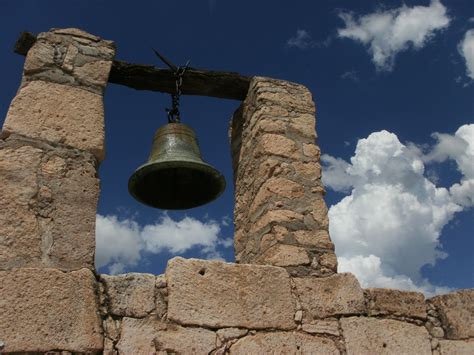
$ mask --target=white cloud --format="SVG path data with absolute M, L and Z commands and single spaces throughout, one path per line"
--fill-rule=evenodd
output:
M 315 44 L 312 39 L 311 35 L 306 30 L 302 29 L 297 29 L 296 33 L 294 36 L 287 40 L 287 46 L 289 47 L 293 47 L 304 50 L 313 47 Z
M 364 287 L 390 287 L 424 291 L 427 295 L 446 291 L 446 288 L 435 287 L 421 277 L 420 270 L 426 264 L 434 265 L 438 259 L 448 256 L 441 249 L 439 239 L 444 226 L 453 218 L 454 214 L 472 205 L 474 184 L 470 179 L 472 173 L 474 157 L 474 124 L 461 126 L 454 135 L 437 134 L 433 135 L 438 141 L 430 153 L 423 155 L 421 149 L 401 144 L 396 135 L 385 131 L 375 132 L 358 142 L 355 153 L 350 163 L 326 155 L 322 157 L 323 166 L 323 181 L 327 187 L 337 191 L 346 191 L 350 188 L 350 194 L 329 209 L 330 231 L 340 263 L 340 271 L 350 271 L 357 275 Z M 455 160 L 459 170 L 463 175 L 461 182 L 448 189 L 435 186 L 425 175 L 425 162 L 443 161 L 447 159 Z
M 338 259 L 338 272 L 351 272 L 356 274 L 363 288 L 374 287 L 400 289 L 412 291 L 422 292 L 429 297 L 438 294 L 450 292 L 451 288 L 435 286 L 424 280 L 416 284 L 408 277 L 404 275 L 399 275 L 388 272 L 382 268 L 382 263 L 379 257 L 372 255 L 366 256 L 355 256 L 350 258 L 340 257 Z
M 437 142 L 431 151 L 422 158 L 427 162 L 433 161 L 442 162 L 448 159 L 451 159 L 456 161 L 458 169 L 465 178 L 474 178 L 474 166 L 473 162 L 474 152 L 474 124 L 467 124 L 462 126 L 456 131 L 454 135 L 439 133 L 437 132 L 432 135 L 437 141 Z
M 217 244 L 220 227 L 218 223 L 214 221 L 203 223 L 195 218 L 186 217 L 180 221 L 173 221 L 170 217 L 165 215 L 161 219 L 159 223 L 151 225 L 146 225 L 142 230 L 142 237 L 145 244 L 145 249 L 150 252 L 155 253 L 159 253 L 166 250 L 173 254 L 177 254 L 182 253 L 188 250 L 192 247 L 198 246 L 204 249 L 212 248 Z
M 330 188 L 336 191 L 345 192 L 349 192 L 353 185 L 353 178 L 346 173 L 347 168 L 349 167 L 349 163 L 344 160 L 340 158 L 335 158 L 324 153 L 321 157 L 321 161 L 325 166 L 324 174 L 322 176 L 322 181 L 325 186 Z
M 458 48 L 459 52 L 464 59 L 466 64 L 466 68 L 467 76 L 474 80 L 474 29 L 469 29 L 466 33 L 462 41 L 459 43 Z
M 137 223 L 130 219 L 118 220 L 116 216 L 106 216 L 96 215 L 96 256 L 95 254 L 96 267 L 99 268 L 111 263 L 115 273 L 123 271 L 124 265 L 128 265 L 133 266 L 137 264 L 140 259 L 140 252 L 143 248 L 143 242 L 140 233 L 140 228 Z
M 368 47 L 368 50 L 377 69 L 390 71 L 393 67 L 395 58 L 398 53 L 407 50 L 410 46 L 416 49 L 421 49 L 434 35 L 436 31 L 446 28 L 450 24 L 450 19 L 446 13 L 446 9 L 439 0 L 432 0 L 429 6 L 419 6 L 409 7 L 405 5 L 395 9 L 384 11 L 377 11 L 363 16 L 355 17 L 352 13 L 344 12 L 339 13 L 340 18 L 344 21 L 345 27 L 337 30 L 339 38 L 348 38 L 360 42 Z
M 357 74 L 357 71 L 353 70 L 349 71 L 347 71 L 342 74 L 341 74 L 340 78 L 343 79 L 347 79 L 351 80 L 355 82 L 358 82 L 359 80 L 359 78 Z
M 124 272 L 125 268 L 135 266 L 142 260 L 144 252 L 156 254 L 166 251 L 174 255 L 181 254 L 193 248 L 197 248 L 200 254 L 207 259 L 218 259 L 223 260 L 222 256 L 217 249 L 219 245 L 226 249 L 232 245 L 232 239 L 220 237 L 221 228 L 218 222 L 212 220 L 203 222 L 190 217 L 186 217 L 177 222 L 165 214 L 156 223 L 143 226 L 139 226 L 135 221 L 128 219 L 120 220 L 115 216 L 105 216 L 97 215 L 96 222 L 96 268 L 107 266 L 109 272 L 113 274 Z
M 462 175 L 461 181 L 451 186 L 450 191 L 453 201 L 458 204 L 464 207 L 470 207 L 474 206 L 474 124 L 466 125 L 461 126 L 454 135 L 435 133 L 433 135 L 437 142 L 432 151 L 423 158 L 426 162 L 435 161 L 442 162 L 449 159 L 454 160 L 459 171 Z

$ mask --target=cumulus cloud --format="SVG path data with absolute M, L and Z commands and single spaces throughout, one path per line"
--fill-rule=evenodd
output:
M 343 192 L 349 192 L 353 185 L 353 178 L 346 173 L 346 171 L 350 164 L 344 160 L 340 158 L 336 158 L 326 154 L 321 155 L 321 161 L 324 165 L 325 169 L 322 177 L 322 181 L 324 185 L 336 191 Z
M 433 135 L 437 142 L 432 151 L 423 158 L 426 162 L 435 161 L 442 162 L 450 159 L 455 161 L 458 169 L 462 176 L 461 181 L 450 187 L 450 192 L 454 202 L 464 207 L 474 207 L 474 124 L 460 126 L 454 135 L 435 133 Z
M 121 273 L 128 267 L 136 266 L 142 259 L 144 253 L 158 254 L 165 251 L 175 255 L 181 254 L 193 248 L 197 248 L 200 254 L 207 259 L 224 259 L 218 250 L 219 246 L 226 248 L 230 247 L 233 243 L 231 238 L 224 238 L 220 237 L 221 228 L 219 223 L 213 220 L 202 222 L 189 216 L 177 221 L 165 214 L 155 223 L 142 226 L 130 219 L 119 220 L 116 216 L 108 216 L 96 215 L 96 267 L 98 268 L 106 266 L 111 274 Z
M 464 59 L 465 60 L 467 76 L 474 80 L 474 29 L 469 29 L 471 30 L 467 31 L 462 41 L 459 43 L 458 48 L 459 52 Z
M 461 126 L 454 135 L 433 134 L 438 143 L 425 155 L 421 150 L 401 143 L 395 134 L 385 131 L 372 133 L 365 139 L 359 140 L 354 155 L 349 162 L 326 155 L 322 157 L 323 166 L 323 183 L 333 190 L 351 193 L 338 203 L 330 207 L 329 214 L 331 236 L 335 244 L 341 271 L 350 271 L 357 275 L 364 287 L 389 287 L 423 291 L 429 295 L 446 291 L 446 288 L 437 287 L 422 278 L 420 271 L 424 265 L 434 265 L 437 260 L 448 256 L 442 251 L 439 239 L 443 229 L 456 213 L 472 205 L 472 190 L 474 183 L 472 179 L 474 155 L 474 124 Z M 449 159 L 455 160 L 463 177 L 459 184 L 453 185 L 450 189 L 438 187 L 425 176 L 425 164 L 436 161 L 443 161 Z
M 443 6 L 439 0 L 432 0 L 429 6 L 419 6 L 409 7 L 405 5 L 395 9 L 383 11 L 378 11 L 365 15 L 357 16 L 349 12 L 340 12 L 339 17 L 344 21 L 345 27 L 338 29 L 338 36 L 341 38 L 348 38 L 359 42 L 367 46 L 369 54 L 372 56 L 372 60 L 378 70 L 390 71 L 393 67 L 396 55 L 400 52 L 404 51 L 412 47 L 415 49 L 420 49 L 434 36 L 435 32 L 445 28 L 449 25 L 450 19 L 447 15 L 447 8 Z
M 382 263 L 379 257 L 372 255 L 366 256 L 355 256 L 350 258 L 340 257 L 338 259 L 338 265 L 339 272 L 354 272 L 356 269 L 358 277 L 363 287 L 375 287 L 401 289 L 406 290 L 422 292 L 429 296 L 446 293 L 452 290 L 450 288 L 431 285 L 427 280 L 423 280 L 417 284 L 416 284 L 407 276 L 388 271 L 386 267 L 382 267 Z
M 126 265 L 135 266 L 141 258 L 140 253 L 143 248 L 143 244 L 140 235 L 140 228 L 137 223 L 130 219 L 126 219 L 121 221 L 115 216 L 106 216 L 96 215 L 96 252 L 95 259 L 96 267 L 99 268 L 108 265 L 110 272 L 114 274 L 122 272 Z

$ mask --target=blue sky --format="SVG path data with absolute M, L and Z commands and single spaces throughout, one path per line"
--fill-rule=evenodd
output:
M 0 0 L 1 59 L 0 76 L 0 117 L 4 117 L 20 82 L 23 58 L 12 52 L 12 46 L 21 31 L 41 32 L 53 27 L 76 27 L 116 42 L 118 60 L 162 66 L 150 49 L 154 47 L 179 65 L 190 59 L 193 67 L 272 77 L 302 83 L 312 91 L 316 102 L 318 142 L 324 155 L 326 185 L 332 235 L 342 270 L 353 271 L 365 285 L 424 290 L 427 294 L 451 289 L 474 287 L 473 262 L 474 211 L 472 207 L 474 186 L 474 107 L 474 5 L 471 0 L 363 1 L 199 1 L 41 1 Z M 225 174 L 229 186 L 220 199 L 208 205 L 188 211 L 164 213 L 141 205 L 127 194 L 127 180 L 136 167 L 147 159 L 154 130 L 167 122 L 164 108 L 169 106 L 169 95 L 139 91 L 111 84 L 105 95 L 107 157 L 100 169 L 102 191 L 98 211 L 98 263 L 101 272 L 139 272 L 162 273 L 170 256 L 233 259 L 231 222 L 233 205 L 232 175 L 227 131 L 230 117 L 240 103 L 231 100 L 186 96 L 182 98 L 182 120 L 196 130 L 204 158 Z

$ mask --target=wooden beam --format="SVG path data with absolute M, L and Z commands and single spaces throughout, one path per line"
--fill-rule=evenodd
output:
M 188 95 L 197 95 L 239 100 L 244 100 L 247 94 L 249 88 L 251 77 L 241 75 L 234 72 L 226 72 L 202 70 L 193 68 L 189 68 L 184 75 L 181 89 L 183 94 Z M 175 80 L 173 72 L 167 69 L 162 69 L 147 65 L 129 63 L 122 61 L 114 60 L 112 66 L 109 78 L 109 82 L 130 87 L 139 90 L 144 90 L 157 91 L 167 93 L 175 93 Z M 14 52 L 25 56 L 36 40 L 36 36 L 29 32 L 22 32 L 14 47 Z
M 182 93 L 188 95 L 198 95 L 222 98 L 241 100 L 245 99 L 249 86 L 251 78 L 242 76 L 238 73 L 211 71 L 189 68 L 183 76 Z M 151 66 L 137 64 L 133 64 L 121 61 L 114 61 L 112 67 L 108 82 L 127 86 L 139 90 L 148 90 L 169 93 L 175 93 L 175 78 L 172 70 L 161 69 Z

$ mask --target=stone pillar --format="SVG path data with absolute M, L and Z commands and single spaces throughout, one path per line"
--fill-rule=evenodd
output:
M 32 352 L 65 351 L 87 353 L 102 352 L 104 342 L 102 325 L 98 310 L 98 290 L 94 270 L 96 208 L 99 194 L 98 165 L 104 157 L 104 121 L 103 96 L 115 51 L 113 43 L 77 29 L 54 29 L 48 32 L 39 34 L 37 41 L 27 54 L 21 86 L 9 109 L 0 137 L 0 297 L 0 312 L 2 319 L 0 326 L 0 338 L 5 352 Z
M 27 54 L 20 88 L 10 107 L 1 133 L 0 146 L 0 221 L 0 270 L 22 267 L 53 267 L 63 270 L 94 269 L 96 207 L 99 193 L 99 183 L 96 170 L 100 161 L 104 158 L 104 123 L 103 94 L 115 52 L 113 43 L 76 29 L 56 29 L 38 35 L 37 41 Z
M 245 263 L 268 264 L 285 267 L 294 276 L 327 276 L 337 272 L 337 261 L 334 251 L 334 245 L 329 238 L 327 208 L 323 198 L 325 192 L 321 182 L 320 150 L 316 144 L 315 119 L 315 106 L 310 92 L 304 86 L 288 82 L 259 77 L 255 77 L 251 82 L 248 95 L 233 117 L 231 131 L 231 142 L 234 174 L 235 200 L 234 218 L 235 228 L 235 250 L 237 262 Z

